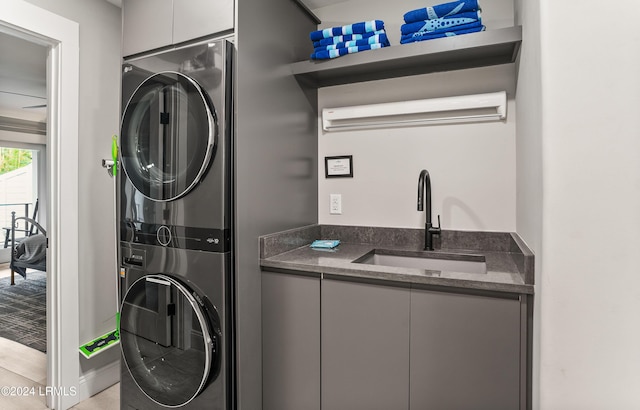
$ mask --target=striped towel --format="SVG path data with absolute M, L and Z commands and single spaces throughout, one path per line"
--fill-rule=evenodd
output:
M 453 27 L 460 26 L 481 21 L 481 11 L 475 11 L 473 12 L 463 13 L 431 20 L 425 20 L 417 22 L 405 24 L 401 26 L 401 34 L 403 35 L 421 32 L 433 32 L 437 30 L 448 29 L 452 29 Z
M 337 36 L 357 34 L 361 34 L 369 32 L 373 32 L 384 29 L 384 25 L 383 21 L 377 20 L 373 20 L 371 21 L 367 21 L 355 23 L 339 27 L 335 27 L 314 31 L 310 33 L 310 39 L 313 41 L 318 41 L 324 38 L 328 38 Z
M 363 51 L 370 50 L 379 49 L 386 46 L 383 44 L 376 43 L 376 44 L 365 45 L 361 46 L 356 46 L 345 48 L 341 48 L 333 50 L 328 50 L 318 51 L 311 54 L 311 59 L 319 60 L 336 58 L 347 54 L 351 54 Z
M 483 31 L 485 30 L 485 26 L 481 25 L 479 26 L 470 28 L 455 30 L 436 32 L 431 32 L 415 33 L 401 36 L 400 44 L 403 44 L 446 37 L 452 37 L 454 36 Z
M 410 11 L 404 14 L 404 21 L 407 23 L 411 23 L 426 20 L 432 20 L 456 14 L 474 11 L 481 10 L 477 0 L 463 0 L 440 4 Z
M 358 34 L 336 36 L 319 40 L 313 42 L 313 47 L 316 48 L 329 45 L 350 41 L 365 39 L 376 35 L 385 34 L 385 30 L 377 30 L 377 31 Z
M 390 45 L 386 34 L 382 34 L 380 35 L 372 36 L 365 39 L 358 40 L 354 40 L 325 46 L 314 47 L 315 52 L 327 50 L 333 50 L 343 48 L 347 48 L 355 46 L 360 46 L 374 44 L 378 43 L 383 44 L 386 46 Z

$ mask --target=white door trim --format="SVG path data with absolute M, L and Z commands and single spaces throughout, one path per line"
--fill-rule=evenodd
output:
M 78 148 L 79 66 L 79 24 L 21 0 L 10 0 L 9 4 L 5 4 L 0 15 L 0 31 L 48 46 L 49 50 L 47 65 L 48 108 L 47 133 L 49 203 L 47 213 L 49 245 L 47 269 L 47 385 L 56 389 L 47 398 L 47 405 L 52 408 L 64 410 L 78 403 L 79 369 L 79 300 L 78 277 Z

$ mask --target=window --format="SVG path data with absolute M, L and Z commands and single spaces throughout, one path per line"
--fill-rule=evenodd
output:
M 0 227 L 10 227 L 11 221 L 11 212 L 15 211 L 17 216 L 33 217 L 33 209 L 37 196 L 37 176 L 33 164 L 33 160 L 37 155 L 37 151 L 22 149 L 4 147 L 0 147 Z M 19 226 L 24 230 L 24 221 L 20 221 Z M 0 239 L 3 248 L 5 239 L 4 235 Z

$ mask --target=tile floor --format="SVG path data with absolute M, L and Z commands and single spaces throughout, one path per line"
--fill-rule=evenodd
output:
M 0 337 L 0 386 L 17 387 L 34 387 L 37 392 L 46 386 L 46 354 L 37 350 Z M 119 384 L 117 384 L 76 405 L 72 409 L 87 410 L 119 410 Z M 36 395 L 20 396 L 21 397 L 0 395 L 0 410 L 42 410 L 47 409 L 45 396 Z

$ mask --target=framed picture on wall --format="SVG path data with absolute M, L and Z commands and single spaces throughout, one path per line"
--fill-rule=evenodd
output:
M 337 156 L 325 157 L 325 178 L 353 177 L 353 166 L 352 155 L 345 155 L 341 156 Z

